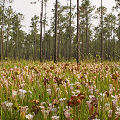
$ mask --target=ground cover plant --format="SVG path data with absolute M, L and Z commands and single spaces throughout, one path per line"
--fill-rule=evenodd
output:
M 78 65 L 74 62 L 62 63 L 56 63 L 50 62 L 44 63 L 28 61 L 16 62 L 12 62 L 1 62 L 0 65 L 0 119 L 3 120 L 119 120 L 120 118 L 120 62 L 104 62 L 102 63 L 98 62 L 94 63 L 94 62 L 87 63 L 83 62 Z

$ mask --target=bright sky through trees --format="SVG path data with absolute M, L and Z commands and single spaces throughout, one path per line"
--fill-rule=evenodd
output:
M 40 5 L 42 4 L 38 3 L 34 5 L 32 5 L 29 3 L 35 0 L 14 0 L 13 7 L 15 11 L 16 9 L 16 11 L 21 13 L 24 14 L 25 18 L 23 22 L 24 27 L 23 28 L 27 33 L 29 30 L 29 29 L 31 18 L 32 17 L 36 14 L 36 15 L 40 15 L 40 9 L 41 11 Z M 55 0 L 48 0 L 47 5 L 48 6 L 47 9 L 47 17 L 49 21 L 50 19 L 50 17 L 54 15 L 53 14 L 51 11 L 53 7 L 53 2 L 54 4 Z M 116 5 L 115 4 L 114 0 L 103 0 L 103 6 L 107 7 L 109 12 L 110 12 L 112 7 Z M 100 0 L 90 0 L 92 3 L 92 5 L 96 5 L 96 7 L 99 7 L 100 5 Z M 59 1 L 62 5 L 66 5 L 64 4 L 69 3 L 69 0 L 59 0 Z M 76 4 L 76 0 L 72 0 L 72 4 L 74 5 Z M 47 22 L 50 23 L 50 22 L 51 21 Z

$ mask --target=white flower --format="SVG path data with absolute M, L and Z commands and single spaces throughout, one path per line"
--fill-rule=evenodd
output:
M 117 110 L 119 113 L 120 111 L 120 107 L 117 107 L 116 111 Z
M 75 90 L 76 94 L 80 94 L 80 90 Z
M 51 95 L 51 89 L 47 89 L 48 96 L 49 95 Z
M 41 110 L 45 110 L 45 107 L 43 106 L 39 106 Z
M 10 111 L 12 109 L 13 103 L 6 101 L 1 104 L 4 110 L 8 109 Z
M 111 118 L 112 116 L 113 111 L 111 110 L 109 110 L 108 113 L 108 117 Z
M 22 89 L 19 89 L 19 94 L 20 98 L 24 99 L 22 98 L 24 98 L 26 93 L 27 93 L 27 91 Z
M 77 93 L 73 92 L 71 93 L 74 95 Z
M 13 106 L 13 103 L 9 102 L 11 103 L 6 103 L 6 107 L 8 107 L 9 108 Z
M 53 112 L 57 112 L 57 108 L 52 108 L 51 111 Z
M 117 100 L 115 99 L 113 100 L 112 101 L 112 105 L 113 109 L 116 109 L 117 107 Z
M 101 95 L 104 99 L 105 96 L 105 93 L 100 93 L 100 97 Z
M 116 116 L 116 117 L 120 117 L 120 110 L 119 112 L 115 112 Z
M 62 102 L 66 100 L 66 98 L 61 98 L 59 99 L 61 103 Z
M 70 111 L 68 110 L 67 109 L 64 113 L 65 117 L 69 119 L 70 117 Z
M 25 119 L 32 120 L 34 116 L 30 114 L 29 114 L 25 116 L 27 118 Z
M 89 95 L 90 101 L 93 97 L 94 98 L 96 97 L 93 95 Z
M 12 96 L 14 99 L 17 95 L 17 91 L 13 90 L 12 91 Z
M 59 116 L 52 116 L 52 120 L 59 120 Z
M 74 84 L 70 84 L 70 86 L 71 92 L 73 89 Z
M 110 107 L 110 103 L 105 103 L 105 110 L 108 111 Z

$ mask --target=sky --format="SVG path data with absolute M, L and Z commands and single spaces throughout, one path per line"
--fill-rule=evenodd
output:
M 40 8 L 41 4 L 40 2 L 37 2 L 37 4 L 30 4 L 30 2 L 36 1 L 34 0 L 14 0 L 13 4 L 12 2 L 13 9 L 17 12 L 19 12 L 23 14 L 24 15 L 24 19 L 22 23 L 23 25 L 23 30 L 26 30 L 24 31 L 29 32 L 30 28 L 29 29 L 31 18 L 32 17 L 35 15 L 36 15 L 40 16 L 41 6 Z M 50 24 L 50 17 L 54 14 L 51 12 L 53 8 L 53 3 L 55 3 L 55 0 L 48 0 L 47 5 L 47 20 L 49 21 L 48 23 Z M 116 0 L 103 0 L 103 6 L 107 7 L 108 8 L 108 12 L 112 12 L 111 11 L 112 6 L 115 6 L 115 2 L 114 1 Z M 90 0 L 90 1 L 92 5 L 96 5 L 96 7 L 100 7 L 101 4 L 100 3 L 101 0 Z M 69 4 L 69 0 L 59 0 L 59 2 L 63 5 L 64 5 L 68 2 Z M 76 5 L 77 0 L 72 0 L 72 4 L 75 5 Z

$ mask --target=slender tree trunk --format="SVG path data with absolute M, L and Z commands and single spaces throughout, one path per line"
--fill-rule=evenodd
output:
M 71 5 L 71 0 L 70 1 L 70 14 L 69 27 L 69 60 L 71 57 L 71 8 L 72 10 Z
M 115 36 L 113 36 L 113 52 L 112 54 L 113 58 L 113 62 L 115 59 Z
M 83 39 L 83 30 L 81 35 L 82 39 L 82 60 L 83 62 L 84 52 L 83 45 L 84 47 L 83 41 L 84 37 Z
M 101 61 L 103 61 L 103 11 L 102 0 L 101 1 Z
M 58 25 L 58 31 L 59 29 L 58 37 L 58 41 L 57 54 L 57 58 L 59 62 L 60 57 L 59 59 L 60 53 L 60 45 L 61 33 L 59 21 L 59 14 L 58 17 L 58 23 L 57 21 Z
M 36 59 L 36 39 L 34 35 L 34 62 Z
M 77 0 L 77 63 L 81 62 L 80 61 L 80 46 L 79 33 L 79 0 Z
M 9 30 L 7 31 L 7 35 L 6 48 L 6 59 L 8 56 L 8 44 L 9 34 Z M 8 29 L 9 29 L 9 28 L 8 27 Z
M 120 14 L 118 15 L 119 19 L 119 23 L 118 34 L 118 45 L 120 48 Z M 120 56 L 120 49 L 118 50 L 119 52 L 118 51 L 119 55 Z M 118 58 L 120 59 L 120 57 Z
M 49 41 L 49 46 L 48 44 L 49 48 L 49 62 L 50 60 L 51 53 L 50 42 L 50 38 Z
M 0 62 L 2 58 L 2 29 L 1 27 L 1 32 L 0 45 Z
M 42 25 L 43 13 L 43 0 L 41 2 L 41 11 L 40 24 L 40 62 L 42 62 Z
M 58 0 L 56 0 L 55 11 L 55 35 L 54 48 L 54 62 L 57 62 L 57 13 L 58 15 L 57 10 L 58 4 Z
M 3 8 L 2 12 L 3 10 L 2 15 L 2 19 L 1 32 L 1 49 L 0 60 L 4 59 L 3 58 L 4 50 L 3 52 L 3 47 L 4 35 L 4 14 L 5 4 L 5 0 L 3 0 Z
M 88 33 L 88 20 L 87 7 L 86 9 L 86 55 L 90 54 L 89 53 L 89 46 Z
M 17 34 L 16 47 L 16 59 L 20 58 L 19 57 L 19 40 L 18 31 L 18 27 L 17 30 Z
M 65 40 L 65 57 L 66 61 L 68 58 L 68 54 L 66 53 L 68 53 L 67 48 L 67 37 Z
M 47 47 L 47 43 L 45 38 L 46 26 L 46 1 L 45 3 L 45 14 L 44 27 L 44 43 L 45 41 L 44 45 L 45 44 L 44 48 L 45 52 L 45 60 L 47 57 L 47 49 L 46 51 Z

